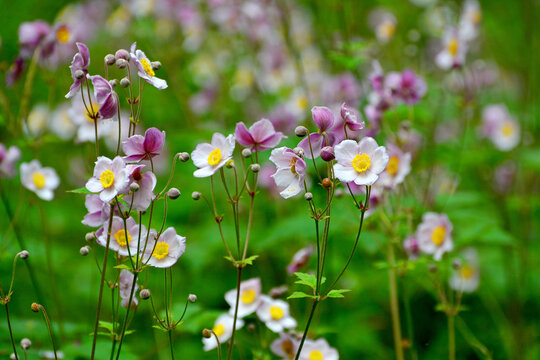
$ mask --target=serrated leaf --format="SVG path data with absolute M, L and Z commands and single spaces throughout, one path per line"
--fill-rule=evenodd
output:
M 349 292 L 352 290 L 348 289 L 333 289 L 335 290 L 331 290 L 328 294 L 327 297 L 332 298 L 344 298 L 343 293 Z
M 294 293 L 290 295 L 287 299 L 306 298 L 316 298 L 316 296 L 307 294 L 302 292 L 294 292 Z
M 114 327 L 112 323 L 104 321 L 99 321 L 99 326 L 100 328 L 104 328 L 108 330 L 112 333 Z
M 130 266 L 126 264 L 122 264 L 114 266 L 114 268 L 119 269 L 132 270 L 131 266 Z
M 295 272 L 294 274 L 296 275 L 299 280 L 294 283 L 298 284 L 305 285 L 310 287 L 315 290 L 317 280 L 315 275 L 299 272 Z
M 81 194 L 95 194 L 92 192 L 85 188 L 87 187 L 84 187 L 80 188 L 72 190 L 68 190 L 67 192 Z
M 242 262 L 249 265 L 252 265 L 254 260 L 255 260 L 260 256 L 258 255 L 254 255 L 252 256 L 247 258 Z

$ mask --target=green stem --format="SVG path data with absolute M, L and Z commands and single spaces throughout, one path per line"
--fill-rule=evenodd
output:
M 174 354 L 173 344 L 172 337 L 172 330 L 169 330 L 168 333 L 171 355 L 171 359 L 173 360 L 175 359 Z
M 18 360 L 18 356 L 14 339 L 11 326 L 9 313 L 8 306 L 8 302 L 6 302 L 4 306 L 5 306 L 7 321 L 8 326 L 11 340 L 13 348 L 14 356 L 15 354 L 15 359 Z
M 456 353 L 455 345 L 455 319 L 454 315 L 447 315 L 448 321 L 448 331 L 449 351 L 449 360 L 455 360 L 455 351 Z
M 232 351 L 234 344 L 234 339 L 236 331 L 236 326 L 238 315 L 238 309 L 240 298 L 240 287 L 241 281 L 242 267 L 239 266 L 238 269 L 237 285 L 236 292 L 236 299 L 234 315 L 233 325 L 229 348 L 228 349 L 228 353 L 227 360 L 231 360 Z
M 299 347 L 294 360 L 298 360 L 304 343 L 307 336 L 308 331 L 317 306 L 319 300 L 314 300 L 312 307 L 305 330 L 304 331 Z
M 116 359 L 117 360 L 119 359 L 125 333 L 132 302 L 133 300 L 134 291 L 137 279 L 139 273 L 135 272 L 130 293 L 130 297 L 127 306 L 126 313 L 123 324 L 122 331 L 120 335 L 120 339 Z
M 391 240 L 390 242 L 389 240 L 388 249 L 389 282 L 391 312 L 393 332 L 394 344 L 396 355 L 396 360 L 404 360 L 403 348 L 402 343 L 402 337 L 400 321 L 396 276 L 395 259 L 394 246 Z

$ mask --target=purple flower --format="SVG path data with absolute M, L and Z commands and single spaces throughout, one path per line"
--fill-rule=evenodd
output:
M 132 204 L 132 208 L 139 211 L 145 211 L 150 205 L 155 196 L 153 191 L 157 183 L 156 176 L 151 172 L 140 173 L 144 165 L 128 165 L 127 167 L 131 180 L 139 185 L 139 189 L 132 194 L 125 195 L 124 199 L 128 205 Z
M 11 146 L 7 151 L 4 145 L 0 143 L 0 177 L 10 178 L 14 176 L 16 171 L 15 167 L 16 163 L 20 158 L 21 154 L 20 150 L 15 146 Z
M 83 224 L 87 226 L 94 227 L 100 227 L 109 219 L 111 206 L 110 206 L 109 202 L 104 202 L 98 194 L 87 194 L 85 200 L 85 206 L 89 212 L 84 217 Z
M 356 109 L 349 106 L 344 102 L 341 106 L 341 116 L 346 125 L 350 130 L 355 131 L 361 130 L 365 127 L 365 123 L 362 119 L 361 115 Z
M 281 132 L 276 132 L 271 122 L 267 119 L 261 119 L 253 124 L 248 130 L 243 122 L 239 122 L 236 126 L 235 135 L 237 142 L 253 151 L 264 151 L 273 148 L 278 145 L 282 138 L 285 137 Z
M 45 22 L 41 20 L 38 20 L 33 22 L 25 22 L 20 24 L 18 31 L 19 42 L 20 48 L 20 53 L 23 58 L 27 58 L 31 57 L 34 51 L 41 41 L 48 36 L 51 31 L 50 25 Z
M 144 159 L 150 159 L 158 155 L 164 143 L 165 137 L 165 132 L 153 127 L 146 130 L 145 135 L 136 135 L 132 136 L 122 143 L 122 149 L 127 156 L 123 158 L 127 161 L 140 161 Z
M 403 242 L 403 248 L 410 260 L 414 260 L 418 258 L 420 254 L 420 251 L 418 241 L 414 235 L 411 235 L 406 238 Z
M 164 80 L 156 77 L 151 62 L 148 58 L 143 51 L 136 49 L 136 43 L 133 43 L 131 47 L 131 53 L 130 55 L 138 70 L 139 77 L 143 79 L 158 89 L 162 90 L 168 87 L 167 82 Z
M 105 79 L 99 75 L 91 76 L 87 74 L 87 78 L 91 80 L 94 88 L 94 94 L 99 105 L 101 105 L 99 111 L 100 116 L 104 119 L 108 119 L 112 118 L 117 114 L 119 105 L 118 102 L 118 96 L 114 91 L 110 83 Z
M 290 274 L 293 274 L 298 271 L 304 266 L 308 263 L 310 256 L 314 253 L 314 249 L 313 245 L 309 245 L 303 248 L 296 252 L 287 268 L 287 272 Z
M 300 141 L 301 142 L 297 145 L 303 149 L 306 157 L 311 159 L 313 154 L 313 158 L 316 158 L 320 156 L 321 149 L 326 146 L 333 145 L 334 141 L 334 134 L 330 131 L 334 125 L 334 116 L 332 112 L 329 108 L 316 106 L 312 108 L 312 116 L 313 120 L 319 129 L 318 133 L 312 133 L 307 137 Z
M 74 55 L 70 68 L 72 77 L 74 81 L 70 88 L 70 92 L 64 96 L 67 98 L 72 98 L 77 92 L 80 88 L 84 78 L 76 78 L 76 72 L 80 70 L 84 73 L 85 77 L 88 73 L 88 67 L 90 63 L 90 55 L 88 47 L 84 43 L 77 42 L 76 44 L 79 50 L 79 52 Z
M 427 87 L 423 78 L 416 75 L 414 71 L 406 68 L 402 73 L 396 72 L 390 72 L 385 79 L 385 86 L 389 89 L 391 93 L 398 101 L 402 101 L 409 105 L 413 105 L 417 104 L 427 91 Z
M 281 196 L 286 199 L 296 195 L 301 192 L 304 187 L 304 180 L 306 171 L 306 162 L 291 149 L 284 147 L 273 149 L 271 154 L 270 159 L 277 167 L 277 171 L 272 176 L 277 186 L 283 189 L 280 193 Z
M 124 192 L 129 182 L 129 175 L 124 162 L 120 156 L 117 156 L 112 160 L 101 155 L 96 162 L 93 175 L 86 184 L 86 188 L 90 191 L 95 193 L 99 192 L 100 197 L 102 201 L 107 202 L 111 201 L 117 195 Z
M 15 59 L 13 64 L 11 65 L 6 74 L 5 79 L 5 83 L 7 87 L 9 87 L 13 86 L 13 84 L 19 80 L 24 70 L 24 59 L 20 56 Z
M 122 300 L 120 305 L 126 309 L 131 298 L 132 298 L 131 303 L 131 309 L 133 310 L 137 308 L 138 304 L 138 300 L 135 295 L 131 296 L 131 288 L 133 287 L 134 277 L 133 273 L 123 268 L 120 274 L 119 285 L 119 294 Z M 139 286 L 136 282 L 134 288 L 133 294 L 137 293 Z

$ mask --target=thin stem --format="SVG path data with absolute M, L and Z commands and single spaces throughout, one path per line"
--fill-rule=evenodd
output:
M 308 321 L 301 340 L 300 344 L 295 357 L 295 360 L 298 360 L 305 341 L 311 322 L 315 312 L 315 310 L 319 301 L 320 300 L 315 300 L 313 303 L 310 315 L 309 316 Z
M 139 273 L 135 272 L 131 288 L 129 300 L 127 305 L 126 314 L 124 320 L 118 348 L 116 359 L 117 360 L 119 359 L 122 346 L 125 332 L 127 325 L 129 315 L 133 299 L 134 291 L 137 279 Z
M 234 314 L 233 326 L 232 333 L 229 346 L 227 360 L 231 360 L 232 351 L 234 344 L 234 339 L 236 330 L 236 326 L 238 315 L 238 310 L 240 298 L 240 287 L 241 281 L 242 267 L 238 267 L 237 287 L 236 288 L 236 300 Z
M 218 355 L 218 360 L 222 360 L 222 354 L 221 345 L 218 337 L 213 330 L 211 332 L 215 338 L 217 343 Z
M 393 332 L 394 344 L 396 355 L 396 360 L 404 360 L 403 348 L 402 343 L 402 337 L 400 321 L 396 277 L 396 270 L 394 265 L 395 261 L 394 245 L 391 240 L 388 245 L 388 254 L 389 276 L 389 281 L 390 301 L 392 322 Z
M 7 302 L 3 305 L 5 306 L 7 321 L 9 331 L 12 344 L 13 348 L 13 351 L 15 355 L 15 359 L 18 360 L 18 356 L 14 339 L 11 326 L 9 313 L 8 306 L 8 302 Z
M 455 345 L 455 319 L 454 315 L 449 315 L 447 316 L 448 322 L 448 331 L 449 351 L 449 360 L 455 360 L 455 350 L 456 352 Z
M 168 333 L 170 347 L 171 355 L 171 359 L 173 360 L 175 359 L 174 355 L 174 351 L 172 337 L 172 330 L 169 330 Z
M 51 329 L 51 325 L 46 311 L 44 307 L 43 306 L 38 304 L 38 305 L 42 312 L 46 321 L 49 333 L 51 340 L 52 345 L 54 354 L 56 360 L 58 360 L 55 344 L 53 334 Z

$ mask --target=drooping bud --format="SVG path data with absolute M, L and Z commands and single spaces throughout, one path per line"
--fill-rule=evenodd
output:
M 22 250 L 24 251 L 19 252 L 19 254 L 18 254 L 21 259 L 27 259 L 29 256 L 29 252 L 26 250 Z
M 313 194 L 310 192 L 306 192 L 304 196 L 305 200 L 307 201 L 311 201 L 313 198 Z
M 117 58 L 116 63 L 117 68 L 122 69 L 126 68 L 128 64 L 128 61 L 127 61 L 123 59 L 118 59 Z
M 116 51 L 115 55 L 115 59 L 117 62 L 120 58 L 121 59 L 128 61 L 130 60 L 130 54 L 127 50 L 123 49 L 120 49 Z
M 74 75 L 76 79 L 81 79 L 85 77 L 85 75 L 84 71 L 80 69 L 75 71 Z
M 183 162 L 186 162 L 190 160 L 190 156 L 189 153 L 185 152 L 181 152 L 183 153 L 179 153 L 178 156 L 179 160 Z
M 329 162 L 335 159 L 335 155 L 333 147 L 329 146 L 322 147 L 320 155 L 323 160 Z
M 39 308 L 39 304 L 38 304 L 34 302 L 34 303 L 31 304 L 31 310 L 34 312 L 39 312 L 40 306 Z
M 459 270 L 460 267 L 461 269 L 462 263 L 460 259 L 454 259 L 452 263 L 452 265 L 455 270 Z
M 308 129 L 304 126 L 299 126 L 295 128 L 295 132 L 296 136 L 301 137 L 305 137 L 308 133 Z
M 151 297 L 151 293 L 149 289 L 144 289 L 140 291 L 140 295 L 141 299 L 146 300 L 150 298 Z
M 257 173 L 259 172 L 261 168 L 259 164 L 251 164 L 250 168 L 253 173 Z
M 30 339 L 26 338 L 23 338 L 20 343 L 22 348 L 25 350 L 26 350 L 31 347 L 32 343 Z
M 89 254 L 90 250 L 89 246 L 84 246 L 80 248 L 80 254 L 83 256 L 87 256 Z
M 90 242 L 94 240 L 95 239 L 95 235 L 94 232 L 88 232 L 85 236 L 85 240 L 88 242 Z
M 202 336 L 205 338 L 211 338 L 212 336 L 212 331 L 210 330 L 205 328 L 202 332 Z
M 288 292 L 288 286 L 284 285 L 281 286 L 272 288 L 269 292 L 269 295 L 274 298 L 278 298 L 282 296 Z
M 244 148 L 246 149 L 243 149 L 241 154 L 242 154 L 243 157 L 247 158 L 251 157 L 252 153 L 252 151 L 248 148 Z
M 304 151 L 301 147 L 297 147 L 293 149 L 293 152 L 298 156 L 302 158 L 304 157 Z
M 188 299 L 189 302 L 191 303 L 195 303 L 197 300 L 197 296 L 194 294 L 189 294 Z
M 196 192 L 196 191 L 192 193 L 192 196 L 193 200 L 199 200 L 201 196 L 201 193 L 200 192 Z
M 126 88 L 130 86 L 130 82 L 128 78 L 126 77 L 125 77 L 120 80 L 120 86 L 124 88 Z
M 151 61 L 151 65 L 152 69 L 157 71 L 158 70 L 161 68 L 161 62 L 157 61 L 153 61 L 152 63 Z
M 235 167 L 235 164 L 233 159 L 230 159 L 225 165 L 226 168 L 231 169 Z
M 170 199 L 174 200 L 178 198 L 181 194 L 180 190 L 176 188 L 170 188 L 167 193 L 167 195 Z
M 130 184 L 129 189 L 130 187 L 130 192 L 136 192 L 140 189 L 140 185 L 136 182 L 134 182 Z
M 109 82 L 112 87 L 116 87 L 118 84 L 118 83 L 117 79 L 113 79 L 109 80 Z
M 104 59 L 105 63 L 110 66 L 114 64 L 116 60 L 114 55 L 110 54 L 107 54 Z
M 324 178 L 322 181 L 322 187 L 327 190 L 331 189 L 333 183 L 331 179 L 327 178 Z

